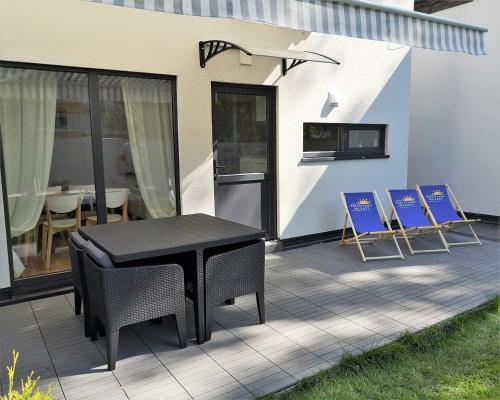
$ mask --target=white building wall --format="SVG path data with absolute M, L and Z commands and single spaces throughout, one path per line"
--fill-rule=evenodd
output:
M 409 156 L 409 185 L 448 182 L 465 211 L 500 216 L 500 70 L 500 27 L 498 23 L 500 12 L 500 0 L 475 0 L 469 3 L 436 13 L 437 15 L 487 27 L 490 31 L 486 34 L 487 56 L 475 57 L 456 53 L 440 52 L 431 52 L 419 49 L 414 49 L 412 59 L 411 114 Z
M 366 40 L 301 32 L 248 22 L 172 15 L 92 3 L 79 0 L 28 0 L 21 2 L 0 2 L 0 60 L 4 60 L 177 75 L 178 120 L 182 209 L 183 213 L 214 213 L 211 117 L 211 85 L 212 81 L 273 85 L 277 86 L 278 170 L 278 235 L 285 238 L 340 229 L 343 221 L 339 190 L 383 190 L 384 186 L 398 187 L 406 185 L 408 139 L 410 58 L 407 47 Z M 388 123 L 388 159 L 342 161 L 302 164 L 302 122 Z M 199 67 L 197 41 L 218 38 L 258 47 L 306 49 L 323 53 L 339 60 L 340 66 L 310 63 L 300 66 L 281 77 L 280 60 L 254 57 L 252 66 L 239 65 L 238 52 L 227 52 L 210 61 L 204 70 Z M 341 105 L 333 109 L 326 105 L 327 92 L 332 90 Z M 387 4 L 412 7 L 412 0 L 383 0 Z M 1 253 L 1 262 L 5 265 L 6 254 Z
M 304 68 L 294 75 L 290 74 L 280 87 L 279 118 L 279 205 L 281 239 L 338 229 L 342 228 L 344 213 L 339 191 L 365 191 L 378 190 L 385 203 L 384 186 L 404 187 L 406 183 L 409 111 L 409 89 L 410 57 L 405 48 L 392 50 L 384 44 L 359 41 L 355 39 L 342 39 L 332 38 L 333 55 L 343 62 L 338 68 L 330 68 L 330 73 L 317 74 L 322 67 Z M 355 160 L 309 163 L 301 163 L 302 149 L 302 122 L 388 123 L 387 148 L 388 159 Z M 331 109 L 325 104 L 328 90 L 332 91 L 339 102 L 339 107 Z M 352 46 L 335 44 L 336 40 L 344 42 L 352 42 Z M 313 37 L 308 44 L 316 44 Z M 316 79 L 322 75 L 329 79 Z

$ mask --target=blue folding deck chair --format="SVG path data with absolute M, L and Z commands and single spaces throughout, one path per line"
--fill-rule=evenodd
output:
M 482 244 L 472 226 L 472 223 L 481 221 L 478 219 L 467 219 L 462 209 L 448 184 L 446 183 L 443 185 L 435 185 L 421 186 L 417 185 L 417 189 L 422 195 L 424 206 L 428 214 L 432 216 L 436 222 L 446 229 L 459 225 L 467 224 L 475 240 L 474 241 L 456 242 L 447 241 L 448 246 Z M 451 204 L 450 195 L 452 199 L 455 205 Z
M 416 189 L 405 189 L 391 190 L 385 189 L 392 208 L 389 219 L 395 216 L 399 226 L 399 232 L 405 240 L 411 254 L 437 252 L 449 252 L 447 243 L 441 231 L 441 226 L 437 224 L 431 215 L 429 220 L 424 213 L 420 200 L 420 196 Z M 437 232 L 444 247 L 436 249 L 430 249 L 414 250 L 410 243 L 410 239 L 431 232 Z
M 379 198 L 376 192 L 347 193 L 341 192 L 341 196 L 343 201 L 346 212 L 342 238 L 340 245 L 344 245 L 356 243 L 358 247 L 364 262 L 369 260 L 384 259 L 404 258 L 398 243 L 395 237 L 396 231 L 392 230 L 391 226 L 388 220 Z M 361 243 L 372 243 L 383 238 L 392 238 L 398 251 L 398 255 L 378 256 L 366 257 L 363 250 Z M 346 239 L 346 231 L 348 219 L 350 221 L 354 237 Z M 382 222 L 378 210 L 379 206 L 383 216 L 386 226 Z M 365 238 L 365 236 L 372 236 L 376 236 L 371 238 Z M 378 207 L 376 202 L 377 199 Z

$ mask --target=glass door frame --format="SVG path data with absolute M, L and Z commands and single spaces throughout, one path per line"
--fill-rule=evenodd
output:
M 136 78 L 157 79 L 170 82 L 172 91 L 172 107 L 175 177 L 176 215 L 182 215 L 180 192 L 178 124 L 176 76 L 171 75 L 89 68 L 59 66 L 61 65 L 40 64 L 6 61 L 0 61 L 0 67 L 9 68 L 81 73 L 88 75 L 90 123 L 95 192 L 96 192 L 96 207 L 98 224 L 106 223 L 107 213 L 105 196 L 103 145 L 101 127 L 99 95 L 99 76 L 107 75 Z M 58 272 L 15 280 L 14 276 L 10 222 L 8 206 L 8 193 L 6 185 L 5 166 L 2 142 L 2 136 L 0 131 L 0 177 L 2 185 L 2 193 L 4 209 L 4 218 L 6 231 L 10 281 L 11 296 L 20 296 L 62 289 L 68 292 L 73 284 L 71 271 Z
M 277 118 L 276 105 L 276 86 L 232 83 L 213 81 L 211 84 L 211 91 L 212 141 L 214 133 L 213 130 L 216 110 L 215 103 L 216 93 L 221 92 L 225 93 L 264 96 L 268 99 L 268 105 L 266 114 L 269 125 L 269 135 L 267 143 L 267 156 L 268 168 L 267 189 L 264 185 L 265 191 L 262 196 L 267 200 L 267 204 L 261 204 L 265 209 L 261 210 L 263 217 L 268 223 L 269 229 L 266 235 L 266 240 L 272 240 L 277 239 L 277 135 L 276 122 Z M 217 183 L 214 176 L 214 201 L 215 199 L 215 192 Z M 236 179 L 233 183 L 238 183 Z

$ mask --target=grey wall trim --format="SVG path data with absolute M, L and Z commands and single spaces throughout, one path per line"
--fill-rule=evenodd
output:
M 494 215 L 483 214 L 479 213 L 469 212 L 465 211 L 464 213 L 466 214 L 467 218 L 472 219 L 481 219 L 481 221 L 490 223 L 499 224 L 500 224 L 500 216 Z

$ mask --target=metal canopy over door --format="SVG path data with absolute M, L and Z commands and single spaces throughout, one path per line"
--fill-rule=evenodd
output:
M 212 88 L 212 130 L 213 134 L 215 209 L 216 216 L 266 231 L 266 239 L 276 238 L 275 161 L 275 87 L 213 83 Z

